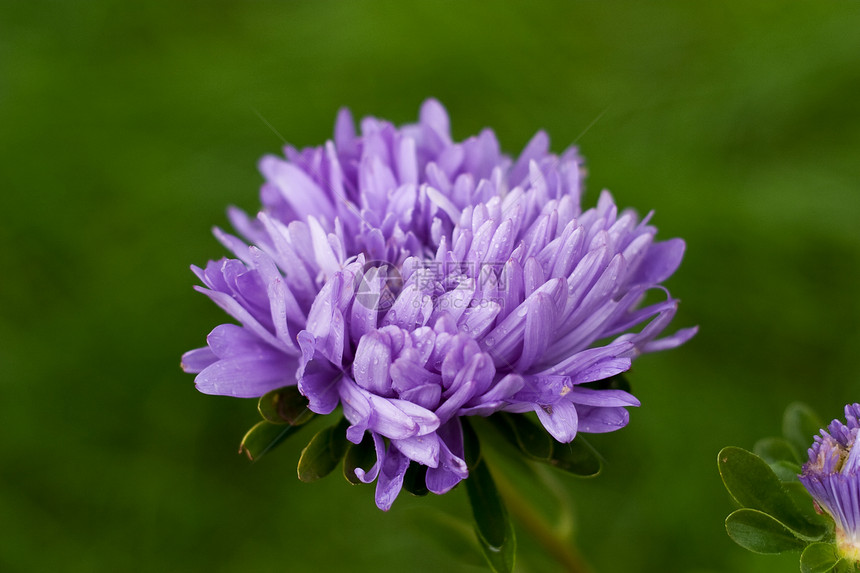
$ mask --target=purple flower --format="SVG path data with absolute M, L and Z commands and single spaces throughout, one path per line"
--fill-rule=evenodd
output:
M 197 374 L 196 387 L 204 393 L 251 397 L 295 383 L 315 413 L 328 414 L 340 406 L 351 425 L 346 436 L 356 444 L 368 432 L 376 448 L 377 463 L 356 475 L 365 482 L 377 481 L 376 505 L 386 510 L 396 498 L 410 462 L 427 465 L 427 489 L 442 494 L 466 477 L 461 416 L 533 412 L 557 441 L 570 442 L 578 432 L 609 432 L 628 422 L 626 407 L 640 405 L 635 396 L 621 390 L 598 390 L 582 386 L 626 371 L 638 354 L 677 347 L 696 333 L 693 327 L 659 339 L 676 312 L 677 303 L 660 284 L 679 266 L 685 249 L 682 239 L 655 242 L 656 229 L 630 211 L 619 212 L 609 192 L 602 193 L 595 208 L 580 208 L 582 161 L 574 147 L 557 156 L 550 153 L 548 135 L 539 131 L 514 162 L 502 153 L 490 129 L 459 143 L 452 141 L 447 113 L 435 99 L 422 105 L 419 123 L 400 127 L 366 117 L 357 136 L 348 110 L 339 112 L 333 142 L 300 151 L 287 146 L 284 159 L 270 156 L 261 160 L 263 211 L 254 219 L 233 208 L 229 213 L 234 226 L 252 245 L 216 229 L 216 236 L 236 256 L 194 270 L 207 288 L 200 288 L 242 325 L 220 325 L 207 337 L 208 346 L 185 354 L 182 367 Z M 640 305 L 647 292 L 662 291 L 666 300 Z
M 812 447 L 808 450 L 809 461 L 804 465 L 799 479 L 810 493 L 818 507 L 828 513 L 834 519 L 837 546 L 842 556 L 847 559 L 860 562 L 860 447 L 855 447 L 860 431 L 860 403 L 845 406 L 846 425 L 837 419 L 832 421 L 828 428 L 815 437 Z

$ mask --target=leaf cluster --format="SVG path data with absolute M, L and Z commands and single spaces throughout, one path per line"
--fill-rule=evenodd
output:
M 728 536 L 741 546 L 756 553 L 775 554 L 790 551 L 801 551 L 800 567 L 801 573 L 847 573 L 854 570 L 854 565 L 841 558 L 834 544 L 834 523 L 828 516 L 817 513 L 811 496 L 798 480 L 803 454 L 822 425 L 817 415 L 806 404 L 794 403 L 787 408 L 783 420 L 783 437 L 764 438 L 756 443 L 752 452 L 733 446 L 723 448 L 718 455 L 718 467 L 723 483 L 734 501 L 740 507 L 727 517 L 725 524 Z
M 472 510 L 477 541 L 491 569 L 499 573 L 509 573 L 513 570 L 516 542 L 512 521 L 481 450 L 479 439 L 468 419 L 463 418 L 464 445 L 469 472 L 465 485 Z M 594 477 L 600 473 L 602 466 L 598 453 L 580 437 L 568 444 L 557 443 L 531 416 L 500 412 L 489 417 L 482 429 L 490 430 L 490 440 L 505 442 L 509 447 L 508 452 L 523 461 L 537 462 L 578 477 Z M 355 473 L 356 468 L 367 468 L 375 464 L 375 451 L 372 440 L 367 437 L 359 444 L 352 444 L 346 438 L 347 420 L 339 414 L 337 422 L 318 431 L 304 448 L 298 462 L 297 472 L 299 479 L 305 482 L 313 482 L 331 473 L 338 465 L 342 465 L 344 478 L 352 484 L 361 484 Z M 292 386 L 270 392 L 259 399 L 258 409 L 262 419 L 245 434 L 238 450 L 254 462 L 290 437 L 300 432 L 316 415 L 307 408 L 307 400 Z M 413 461 L 406 472 L 402 487 L 413 495 L 422 496 L 428 493 L 425 481 L 427 468 Z

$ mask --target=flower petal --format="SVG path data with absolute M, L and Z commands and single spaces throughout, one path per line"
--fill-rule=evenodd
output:
M 573 440 L 576 435 L 578 427 L 578 419 L 577 410 L 573 403 L 562 400 L 550 405 L 536 405 L 534 410 L 537 414 L 540 421 L 546 430 L 558 441 L 562 443 L 568 443 Z
M 296 383 L 295 375 L 298 365 L 295 359 L 274 351 L 270 355 L 264 358 L 253 356 L 249 357 L 222 359 L 215 362 L 199 373 L 195 379 L 196 388 L 202 393 L 246 398 L 259 397 L 272 390 Z

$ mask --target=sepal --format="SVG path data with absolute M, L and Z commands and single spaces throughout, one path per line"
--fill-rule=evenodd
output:
M 346 453 L 349 444 L 346 438 L 346 429 L 350 424 L 344 417 L 337 424 L 325 428 L 317 433 L 303 450 L 300 457 L 297 468 L 298 479 L 305 482 L 312 482 L 326 476 L 338 466 Z
M 240 443 L 239 454 L 243 453 L 252 461 L 256 461 L 287 438 L 297 432 L 302 427 L 283 424 L 274 424 L 264 420 L 254 425 L 245 435 Z
M 522 454 L 529 459 L 544 463 L 579 477 L 593 477 L 599 474 L 602 468 L 601 460 L 591 446 L 586 443 L 580 434 L 570 443 L 561 443 L 556 441 L 541 427 L 531 421 L 526 415 L 501 412 L 488 418 L 501 435 Z
M 265 393 L 258 401 L 258 410 L 263 419 L 274 424 L 287 424 L 298 426 L 308 422 L 316 415 L 308 407 L 308 399 L 301 395 L 296 386 L 288 386 Z

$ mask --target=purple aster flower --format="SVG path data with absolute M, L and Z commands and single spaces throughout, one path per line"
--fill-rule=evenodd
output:
M 809 460 L 803 467 L 799 479 L 811 494 L 818 508 L 827 512 L 834 519 L 837 546 L 842 556 L 847 559 L 860 562 L 860 447 L 855 447 L 860 431 L 860 403 L 845 406 L 846 425 L 837 419 L 832 421 L 828 428 L 815 437 L 812 447 L 808 450 Z
M 640 405 L 627 391 L 583 387 L 626 371 L 639 354 L 678 346 L 696 334 L 693 327 L 659 338 L 677 311 L 677 303 L 661 285 L 679 266 L 685 249 L 682 239 L 655 242 L 656 229 L 631 211 L 619 211 L 608 191 L 602 193 L 595 208 L 581 209 L 582 160 L 574 147 L 557 156 L 550 153 L 548 135 L 539 131 L 515 161 L 502 154 L 490 129 L 459 143 L 452 140 L 447 113 L 435 99 L 422 105 L 419 123 L 398 128 L 385 121 L 365 117 L 358 136 L 348 110 L 339 112 L 333 142 L 300 151 L 286 146 L 286 158 L 264 157 L 259 166 L 266 179 L 261 191 L 263 209 L 255 219 L 233 208 L 230 222 L 253 245 L 216 229 L 216 236 L 236 256 L 193 269 L 207 288 L 199 288 L 242 324 L 217 326 L 207 338 L 208 346 L 185 354 L 182 367 L 196 374 L 196 386 L 204 393 L 251 397 L 295 383 L 314 412 L 326 415 L 340 406 L 350 425 L 346 437 L 356 444 L 368 433 L 376 448 L 376 464 L 355 473 L 364 482 L 377 481 L 376 502 L 384 510 L 392 505 L 411 461 L 426 466 L 426 488 L 441 495 L 467 476 L 461 421 L 463 416 L 533 412 L 556 441 L 570 442 L 578 432 L 608 432 L 627 425 L 627 407 Z M 643 297 L 653 289 L 664 294 L 665 300 L 642 306 Z

